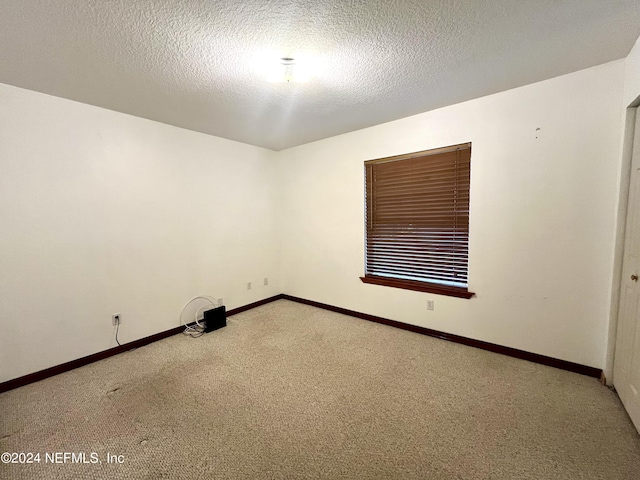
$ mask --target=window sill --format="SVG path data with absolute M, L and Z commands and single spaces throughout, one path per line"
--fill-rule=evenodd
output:
M 386 277 L 372 276 L 359 277 L 363 283 L 373 284 L 417 291 L 426 292 L 442 295 L 468 299 L 475 295 L 475 293 L 469 291 L 465 288 L 449 286 L 417 281 L 396 279 Z

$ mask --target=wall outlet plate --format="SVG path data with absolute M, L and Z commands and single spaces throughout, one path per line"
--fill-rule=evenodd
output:
M 121 314 L 117 313 L 112 315 L 112 325 L 115 326 L 120 324 L 121 322 Z
M 427 300 L 427 309 L 430 310 L 434 310 L 434 300 Z

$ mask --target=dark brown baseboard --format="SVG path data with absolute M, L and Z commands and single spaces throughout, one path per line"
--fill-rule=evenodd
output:
M 423 327 L 408 324 L 384 318 L 358 312 L 284 294 L 280 298 L 354 317 L 375 322 L 433 337 L 513 357 L 561 369 L 596 378 L 601 378 L 603 371 L 597 368 L 521 350 L 439 331 Z
M 227 316 L 232 316 L 239 313 L 261 306 L 272 302 L 284 298 L 283 294 L 280 294 L 243 306 L 227 311 Z
M 603 371 L 597 368 L 495 344 L 400 322 L 354 311 L 330 305 L 285 294 L 278 295 L 227 311 L 227 316 L 231 316 L 266 304 L 281 299 L 285 299 L 291 301 L 382 324 L 449 341 L 549 366 L 597 378 L 603 378 Z M 100 352 L 20 377 L 0 383 L 0 393 L 42 380 L 76 368 L 140 347 L 183 332 L 185 326 L 180 326 Z
M 52 367 L 20 377 L 0 383 L 0 393 L 10 390 L 54 376 L 59 374 L 130 350 L 141 347 L 160 340 L 184 332 L 184 326 L 179 326 L 168 330 L 164 331 L 112 348 Z M 275 296 L 227 311 L 227 316 L 231 316 L 283 298 L 282 293 Z

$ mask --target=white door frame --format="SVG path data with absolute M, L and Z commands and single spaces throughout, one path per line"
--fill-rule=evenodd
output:
M 634 135 L 635 131 L 636 115 L 640 115 L 640 95 L 626 110 L 624 135 L 623 139 L 621 172 L 620 176 L 618 206 L 616 224 L 613 271 L 609 320 L 608 339 L 605 363 L 603 374 L 607 385 L 612 386 L 614 382 L 613 374 L 618 322 L 618 313 L 620 305 L 620 292 L 622 281 L 622 267 L 624 255 L 624 249 L 630 180 Z

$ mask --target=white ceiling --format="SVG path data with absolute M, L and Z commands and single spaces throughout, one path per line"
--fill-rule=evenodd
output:
M 0 0 L 0 82 L 79 101 L 202 132 L 277 150 L 351 131 L 582 69 L 626 56 L 640 33 L 640 0 L 282 0 Z M 286 57 L 300 52 L 324 59 L 324 69 L 309 84 L 267 84 L 251 65 L 255 58 L 273 50 Z

